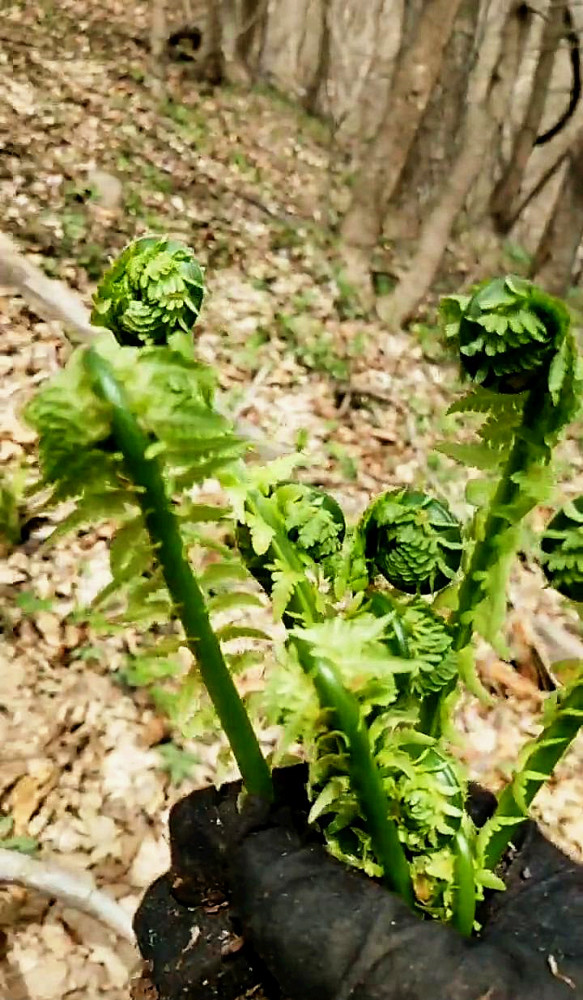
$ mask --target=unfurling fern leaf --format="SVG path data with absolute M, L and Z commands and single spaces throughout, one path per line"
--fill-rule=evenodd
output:
M 446 325 L 447 335 L 458 338 L 462 368 L 469 379 L 474 383 L 501 393 L 521 393 L 541 380 L 544 387 L 548 379 L 550 366 L 569 327 L 569 314 L 562 302 L 548 295 L 532 283 L 520 278 L 510 276 L 483 283 L 471 298 L 452 297 L 443 301 L 441 309 Z
M 165 344 L 172 333 L 179 330 L 189 333 L 199 315 L 204 293 L 204 278 L 202 270 L 191 250 L 181 243 L 165 237 L 145 236 L 129 244 L 116 259 L 101 281 L 94 297 L 94 306 L 91 319 L 96 324 L 110 329 L 121 344 L 132 346 L 151 344 Z
M 579 497 L 564 506 L 550 521 L 541 539 L 541 555 L 540 559 L 543 570 L 551 586 L 564 596 L 578 602 L 583 602 L 583 497 Z
M 337 502 L 323 491 L 302 484 L 292 483 L 282 483 L 269 490 L 268 501 L 284 526 L 287 537 L 294 546 L 295 553 L 306 566 L 318 565 L 325 580 L 333 575 L 336 559 L 343 543 L 346 527 L 343 513 Z M 249 570 L 268 594 L 272 593 L 275 573 L 282 571 L 282 567 L 277 567 L 274 554 L 269 543 L 270 539 L 266 534 L 267 546 L 258 545 L 254 535 L 261 527 L 248 513 L 246 523 L 239 523 L 237 529 L 237 546 Z
M 407 593 L 431 593 L 441 590 L 451 582 L 459 569 L 462 553 L 462 543 L 459 523 L 446 505 L 422 493 L 406 489 L 382 494 L 366 510 L 356 530 L 353 558 L 357 567 L 359 558 L 365 565 L 368 578 L 380 574 L 396 588 Z

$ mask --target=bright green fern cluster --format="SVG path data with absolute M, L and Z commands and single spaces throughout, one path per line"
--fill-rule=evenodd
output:
M 165 344 L 172 333 L 179 330 L 189 333 L 198 317 L 204 295 L 204 278 L 202 270 L 191 250 L 179 242 L 163 237 L 147 236 L 133 242 L 124 249 L 101 280 L 94 298 L 92 322 L 111 330 L 120 344 L 134 346 L 153 344 Z
M 113 331 L 74 353 L 64 371 L 42 386 L 26 412 L 38 434 L 43 486 L 52 505 L 73 505 L 56 531 L 106 520 L 117 526 L 110 547 L 111 580 L 96 600 L 117 621 L 149 629 L 145 645 L 126 670 L 127 683 L 146 684 L 186 734 L 198 737 L 217 715 L 250 793 L 271 800 L 271 775 L 232 676 L 251 663 L 269 662 L 257 646 L 270 638 L 240 615 L 247 606 L 266 606 L 255 582 L 269 595 L 274 618 L 285 626 L 262 692 L 253 700 L 260 719 L 281 726 L 275 757 L 281 761 L 299 743 L 309 763 L 310 819 L 319 826 L 331 852 L 346 863 L 383 878 L 410 903 L 470 934 L 484 889 L 502 887 L 492 872 L 539 786 L 571 741 L 583 717 L 583 685 L 578 680 L 563 700 L 501 800 L 499 813 L 480 838 L 466 809 L 467 782 L 447 743 L 448 712 L 459 681 L 478 692 L 471 641 L 476 630 L 496 642 L 504 622 L 507 579 L 526 515 L 551 493 L 551 451 L 579 406 L 583 379 L 566 307 L 527 282 L 511 277 L 485 283 L 469 297 L 450 296 L 442 306 L 448 334 L 457 337 L 462 367 L 474 386 L 451 410 L 480 416 L 477 442 L 450 444 L 445 453 L 487 473 L 467 489 L 476 516 L 464 531 L 445 503 L 413 489 L 392 490 L 373 500 L 356 525 L 348 528 L 338 502 L 323 491 L 291 481 L 298 456 L 284 457 L 261 469 L 243 462 L 245 447 L 213 405 L 214 375 L 194 359 L 191 332 L 203 298 L 203 272 L 189 249 L 166 238 L 144 237 L 125 249 L 106 275 L 96 294 L 93 321 Z M 557 513 L 542 538 L 542 564 L 549 581 L 566 595 L 583 601 L 583 498 Z M 223 486 L 225 504 L 205 503 L 200 492 L 209 476 Z M 428 596 L 448 587 L 442 616 Z

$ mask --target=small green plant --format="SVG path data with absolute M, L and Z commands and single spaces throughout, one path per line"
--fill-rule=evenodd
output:
M 17 544 L 21 541 L 23 524 L 25 491 L 25 476 L 23 470 L 17 470 L 12 475 L 6 474 L 0 478 L 0 540 L 11 546 Z
M 194 767 L 200 762 L 197 756 L 171 742 L 163 745 L 158 748 L 158 752 L 160 756 L 162 769 L 168 772 L 171 783 L 179 785 L 184 780 L 190 776 Z
M 12 816 L 2 816 L 0 819 L 0 848 L 16 851 L 23 854 L 32 855 L 36 854 L 39 848 L 38 841 L 34 838 L 24 835 L 12 835 L 14 821 Z
M 374 499 L 356 524 L 348 524 L 338 503 L 324 492 L 293 481 L 299 456 L 287 456 L 262 467 L 244 461 L 246 448 L 213 405 L 214 373 L 196 360 L 190 329 L 202 304 L 203 274 L 189 249 L 167 239 L 148 237 L 128 246 L 106 274 L 95 297 L 94 319 L 113 331 L 73 354 L 65 370 L 41 388 L 26 413 L 38 433 L 43 486 L 51 490 L 50 502 L 76 501 L 58 531 L 107 518 L 118 523 L 110 554 L 112 581 L 98 597 L 99 609 L 150 627 L 150 647 L 127 666 L 127 683 L 152 685 L 170 674 L 178 684 L 171 694 L 157 690 L 188 736 L 199 735 L 215 716 L 229 743 L 249 794 L 272 800 L 271 772 L 251 723 L 251 711 L 282 728 L 274 764 L 299 742 L 309 763 L 310 817 L 337 858 L 383 880 L 414 908 L 472 934 L 476 907 L 486 891 L 505 887 L 495 871 L 540 786 L 547 779 L 583 723 L 583 676 L 580 670 L 547 707 L 543 731 L 525 750 L 491 820 L 478 832 L 466 808 L 468 779 L 450 750 L 451 709 L 462 686 L 485 697 L 474 667 L 473 637 L 477 634 L 499 644 L 506 613 L 506 583 L 528 514 L 554 491 L 553 449 L 579 408 L 583 377 L 565 306 L 527 282 L 511 277 L 485 283 L 468 296 L 449 297 L 441 304 L 446 333 L 456 344 L 469 391 L 451 407 L 452 413 L 477 415 L 482 421 L 474 442 L 442 445 L 443 452 L 485 473 L 469 490 L 475 517 L 462 526 L 444 501 L 416 490 L 394 490 Z M 583 501 L 575 501 L 552 520 L 541 542 L 541 561 L 550 583 L 577 600 L 583 592 Z M 264 690 L 253 706 L 237 693 L 237 674 L 267 642 L 275 647 Z M 244 619 L 245 609 L 268 602 L 286 637 L 277 641 Z M 223 483 L 225 506 L 206 505 L 198 493 L 209 476 Z M 193 662 L 172 665 L 186 646 Z M 252 576 L 263 591 L 263 598 L 248 585 Z

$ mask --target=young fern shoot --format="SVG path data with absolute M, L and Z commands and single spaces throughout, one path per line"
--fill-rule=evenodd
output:
M 566 307 L 528 283 L 512 277 L 485 283 L 470 297 L 451 297 L 442 304 L 448 335 L 457 337 L 464 373 L 474 387 L 451 411 L 483 414 L 479 444 L 443 446 L 445 453 L 500 477 L 482 484 L 472 533 L 462 527 L 445 502 L 411 489 L 392 490 L 373 500 L 356 525 L 350 527 L 334 497 L 291 479 L 296 458 L 279 459 L 264 468 L 244 464 L 245 445 L 213 405 L 214 374 L 195 359 L 191 332 L 204 296 L 203 272 L 190 250 L 173 240 L 147 236 L 126 247 L 104 278 L 95 297 L 93 320 L 112 331 L 74 353 L 64 371 L 40 389 L 26 413 L 38 433 L 43 486 L 51 488 L 50 503 L 76 502 L 56 532 L 106 518 L 118 524 L 110 554 L 112 581 L 97 598 L 104 605 L 125 599 L 125 616 L 146 623 L 172 620 L 175 632 L 162 643 L 166 653 L 187 644 L 197 662 L 183 683 L 187 722 L 195 728 L 204 706 L 196 682 L 200 677 L 236 759 L 247 791 L 269 801 L 273 795 L 270 771 L 233 676 L 235 658 L 226 651 L 230 638 L 268 639 L 261 630 L 237 622 L 215 629 L 214 612 L 263 602 L 254 594 L 236 588 L 247 570 L 263 590 L 285 632 L 260 698 L 262 718 L 281 726 L 280 757 L 298 742 L 308 762 L 310 818 L 337 859 L 383 880 L 421 913 L 450 922 L 466 937 L 474 930 L 476 907 L 488 889 L 503 887 L 493 871 L 531 802 L 583 722 L 583 678 L 558 697 L 541 737 L 525 750 L 522 765 L 501 798 L 494 818 L 478 833 L 467 809 L 468 782 L 446 739 L 451 700 L 460 682 L 478 691 L 470 646 L 475 631 L 495 640 L 503 624 L 506 580 L 525 516 L 550 494 L 552 450 L 579 405 L 581 374 Z M 583 500 L 576 500 L 553 518 L 540 546 L 543 569 L 552 585 L 575 600 L 583 599 Z M 198 503 L 197 493 L 210 476 L 220 481 L 231 507 Z M 448 619 L 430 599 L 445 588 L 458 599 Z M 195 574 L 192 551 L 213 553 L 213 565 Z M 206 524 L 228 532 L 230 545 L 204 532 Z

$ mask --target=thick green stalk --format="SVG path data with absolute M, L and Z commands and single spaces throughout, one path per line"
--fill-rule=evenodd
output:
M 475 612 L 486 595 L 485 579 L 498 562 L 509 534 L 516 531 L 519 523 L 536 505 L 536 499 L 529 493 L 523 492 L 519 477 L 530 469 L 547 465 L 551 457 L 551 449 L 546 442 L 547 416 L 543 391 L 540 386 L 530 392 L 525 403 L 521 425 L 517 431 L 512 448 L 484 521 L 481 538 L 476 542 L 469 565 L 459 587 L 457 608 L 452 617 L 451 625 L 454 631 L 453 648 L 458 651 L 464 649 L 472 640 Z M 422 730 L 432 736 L 440 736 L 440 711 L 443 701 L 455 686 L 455 680 L 440 691 L 426 699 L 422 707 Z
M 583 676 L 561 699 L 555 710 L 554 716 L 537 739 L 525 751 L 525 763 L 502 792 L 495 813 L 480 832 L 480 840 L 485 846 L 485 866 L 490 869 L 495 869 L 509 845 L 515 832 L 528 817 L 526 813 L 541 786 L 548 781 L 554 769 L 583 725 Z
M 456 836 L 455 847 L 454 880 L 455 886 L 452 923 L 463 936 L 470 937 L 473 931 L 476 908 L 476 900 L 473 855 L 467 836 L 461 829 Z
M 296 650 L 300 665 L 313 682 L 323 710 L 331 710 L 335 718 L 335 725 L 348 738 L 350 777 L 370 833 L 376 858 L 383 869 L 384 878 L 388 886 L 399 893 L 406 902 L 413 906 L 413 892 L 409 867 L 395 824 L 388 816 L 387 801 L 380 774 L 371 751 L 368 732 L 364 724 L 357 699 L 345 689 L 334 668 L 329 664 L 315 658 L 308 643 L 297 636 L 291 636 L 290 641 Z M 303 573 L 303 566 L 267 501 L 257 490 L 248 496 L 248 505 L 275 531 L 270 546 L 277 559 L 299 573 Z M 306 578 L 296 586 L 288 608 L 300 620 L 307 625 L 321 620 L 312 587 Z
M 219 643 L 211 626 L 203 595 L 186 557 L 177 519 L 171 510 L 158 460 L 149 453 L 150 443 L 130 410 L 109 363 L 92 348 L 85 353 L 85 365 L 97 391 L 111 406 L 113 432 L 128 474 L 134 484 L 146 526 L 176 612 L 182 623 L 189 648 L 196 658 L 202 678 L 239 767 L 244 784 L 249 793 L 270 801 L 273 797 L 271 775 L 245 709 L 226 664 Z
M 388 817 L 387 802 L 380 773 L 372 755 L 368 731 L 364 723 L 357 699 L 343 686 L 331 664 L 316 660 L 305 641 L 293 639 L 302 667 L 312 679 L 322 707 L 332 711 L 335 718 L 335 725 L 347 737 L 350 759 L 350 777 L 370 833 L 376 857 L 383 870 L 383 876 L 388 888 L 397 892 L 411 906 L 415 905 L 409 866 L 398 834 L 397 825 Z

